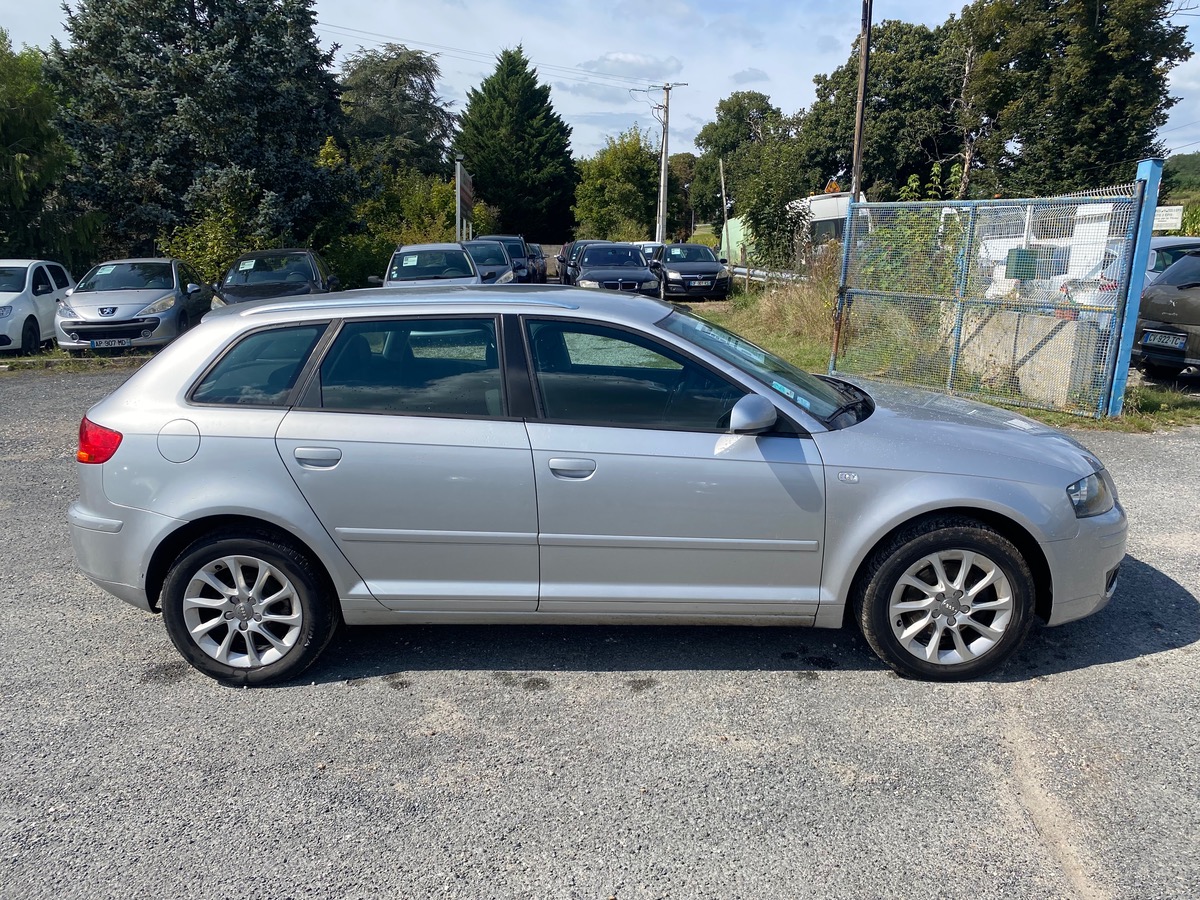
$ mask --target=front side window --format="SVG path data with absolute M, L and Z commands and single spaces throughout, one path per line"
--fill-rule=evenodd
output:
M 253 333 L 245 337 L 218 361 L 192 392 L 191 400 L 198 403 L 267 406 L 282 406 L 318 340 L 327 327 L 325 323 L 273 329 Z
M 346 323 L 326 355 L 320 370 L 321 406 L 325 409 L 421 415 L 499 417 L 504 415 L 502 388 L 496 341 L 496 325 L 493 319 L 451 319 L 413 319 Z
M 33 280 L 33 294 L 40 295 L 51 293 L 53 288 L 48 274 L 43 266 L 37 266 L 34 271 Z
M 551 420 L 599 425 L 707 431 L 723 431 L 728 426 L 730 409 L 745 392 L 705 367 L 646 336 L 587 322 L 534 321 L 527 323 L 529 344 L 544 416 Z
M 658 323 L 659 327 L 709 351 L 822 421 L 829 421 L 846 403 L 846 396 L 832 385 L 804 371 L 733 333 L 702 319 L 676 310 Z
M 171 262 L 130 262 L 126 263 L 108 263 L 92 267 L 76 287 L 75 293 L 116 291 L 123 290 L 166 290 L 176 287 Z
M 48 267 L 56 285 L 59 289 L 70 288 L 70 280 L 65 270 L 60 266 L 52 264 Z

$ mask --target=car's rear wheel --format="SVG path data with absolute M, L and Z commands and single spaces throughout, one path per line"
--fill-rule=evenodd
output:
M 853 607 L 867 641 L 885 663 L 902 675 L 937 681 L 955 681 L 982 675 L 1003 663 L 1022 643 L 1032 623 L 1035 591 L 1030 568 L 1018 549 L 1007 538 L 982 523 L 954 516 L 929 520 L 900 531 L 873 555 Z
M 35 318 L 30 317 L 25 322 L 22 329 L 21 342 L 20 348 L 22 355 L 32 355 L 38 353 L 42 346 L 40 334 L 40 328 Z
M 260 685 L 292 678 L 311 665 L 331 639 L 339 621 L 334 602 L 316 566 L 303 552 L 266 534 L 224 532 L 202 538 L 183 551 L 169 571 L 161 594 L 165 627 L 177 649 L 197 669 L 222 683 Z

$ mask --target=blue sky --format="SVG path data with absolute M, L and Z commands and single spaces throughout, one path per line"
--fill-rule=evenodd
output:
M 634 124 L 660 132 L 650 108 L 662 94 L 643 90 L 652 83 L 687 82 L 671 94 L 670 151 L 694 150 L 692 139 L 703 124 L 713 118 L 717 102 L 736 90 L 760 90 L 788 114 L 812 103 L 814 74 L 830 72 L 846 60 L 859 29 L 860 4 L 847 0 L 590 0 L 317 0 L 318 34 L 323 44 L 339 43 L 345 52 L 390 41 L 439 54 L 444 96 L 462 110 L 468 90 L 492 72 L 496 52 L 520 44 L 551 88 L 554 107 L 572 127 L 574 154 L 587 156 L 603 145 L 605 135 L 616 134 Z M 1169 149 L 1200 150 L 1200 59 L 1194 58 L 1171 73 L 1172 94 L 1181 98 L 1161 134 Z M 16 45 L 47 46 L 52 38 L 66 39 L 57 0 L 0 0 L 0 20 Z M 963 0 L 875 0 L 874 20 L 895 19 L 937 25 L 962 8 Z M 1188 25 L 1200 19 L 1186 16 L 1177 21 Z

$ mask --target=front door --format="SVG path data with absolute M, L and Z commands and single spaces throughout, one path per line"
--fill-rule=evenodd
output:
M 526 326 L 542 417 L 529 423 L 540 526 L 542 612 L 690 616 L 807 616 L 817 610 L 822 558 L 825 504 L 822 465 L 813 441 L 798 435 L 733 435 L 726 433 L 730 409 L 745 391 L 717 373 L 648 336 L 608 326 L 569 321 L 528 320 Z

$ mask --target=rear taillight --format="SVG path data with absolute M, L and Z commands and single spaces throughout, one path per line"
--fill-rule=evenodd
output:
M 123 434 L 96 424 L 85 417 L 80 422 L 77 460 L 82 463 L 99 464 L 107 462 L 114 455 L 122 440 Z

